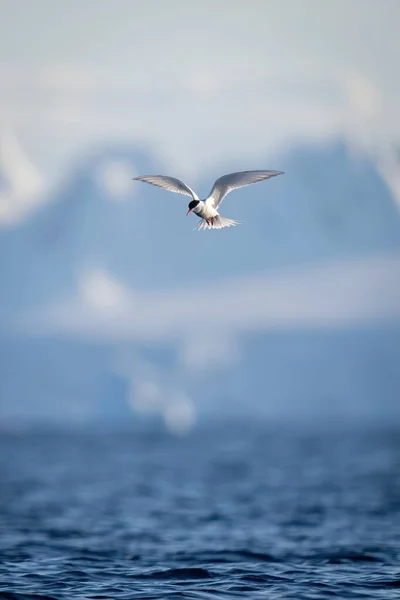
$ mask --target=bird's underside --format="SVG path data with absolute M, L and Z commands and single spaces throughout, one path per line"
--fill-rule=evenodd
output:
M 241 224 L 238 221 L 224 217 L 220 215 L 216 215 L 218 216 L 207 218 L 201 218 L 200 222 L 195 226 L 194 230 L 217 229 L 221 229 L 227 227 L 235 226 Z

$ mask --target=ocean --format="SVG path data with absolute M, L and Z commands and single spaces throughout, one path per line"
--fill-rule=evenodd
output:
M 175 437 L 159 429 L 86 430 L 81 426 L 74 431 L 24 430 L 0 434 L 0 599 L 17 600 L 90 598 L 94 599 L 194 599 L 255 598 L 309 600 L 338 598 L 388 600 L 400 597 L 400 428 L 392 427 L 295 428 L 263 422 L 223 422 L 199 426 L 186 437 Z

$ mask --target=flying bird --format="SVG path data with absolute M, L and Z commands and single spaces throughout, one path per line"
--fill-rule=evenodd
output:
M 193 212 L 201 219 L 195 229 L 219 229 L 236 225 L 240 222 L 225 217 L 219 214 L 218 209 L 222 201 L 228 193 L 236 189 L 271 178 L 284 173 L 280 171 L 268 170 L 255 170 L 253 171 L 247 171 L 231 173 L 223 176 L 216 180 L 210 193 L 206 199 L 201 200 L 191 188 L 180 180 L 173 177 L 161 175 L 146 175 L 133 178 L 133 180 L 142 181 L 169 191 L 188 196 L 192 199 L 188 205 L 188 209 L 186 216 Z

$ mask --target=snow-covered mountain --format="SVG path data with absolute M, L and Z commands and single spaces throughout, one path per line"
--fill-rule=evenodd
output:
M 13 226 L 0 229 L 0 307 L 3 323 L 18 322 L 20 314 L 43 312 L 78 295 L 84 273 L 102 268 L 129 290 L 153 292 L 202 283 L 205 287 L 234 276 L 275 272 L 284 267 L 361 257 L 383 251 L 400 251 L 400 216 L 388 189 L 370 160 L 353 157 L 342 144 L 295 149 L 276 164 L 243 165 L 243 169 L 268 168 L 285 170 L 285 176 L 235 192 L 224 201 L 220 212 L 244 223 L 236 228 L 219 232 L 193 232 L 195 217 L 185 218 L 186 199 L 130 180 L 135 174 L 165 171 L 157 159 L 135 147 L 108 148 L 91 155 L 74 168 L 46 204 Z M 175 339 L 166 339 L 161 353 L 159 340 L 146 344 L 132 340 L 127 351 L 134 354 L 137 365 L 152 363 L 151 380 L 163 373 L 161 385 L 183 388 L 205 412 L 235 406 L 238 411 L 295 412 L 317 412 L 323 406 L 353 412 L 393 411 L 400 388 L 400 336 L 395 332 L 382 329 L 362 332 L 350 329 L 344 332 L 322 332 L 251 333 L 234 341 L 239 346 L 238 360 L 227 364 L 220 372 L 202 379 L 177 369 Z M 5 328 L 0 343 L 1 356 L 0 415 L 8 419 L 24 416 L 89 418 L 114 414 L 125 419 L 136 383 L 129 380 L 115 368 L 115 356 L 126 353 L 126 341 L 65 340 L 48 333 L 29 338 Z M 199 182 L 187 181 L 202 196 L 206 195 L 219 172 L 205 174 Z M 142 377 L 142 367 L 132 369 L 133 379 Z
M 163 288 L 195 281 L 209 281 L 224 277 L 302 263 L 352 257 L 375 251 L 400 247 L 400 218 L 396 207 L 385 184 L 367 160 L 354 160 L 340 145 L 332 147 L 299 149 L 291 153 L 278 165 L 254 165 L 284 169 L 285 176 L 232 193 L 223 203 L 220 212 L 243 222 L 242 226 L 217 234 L 213 232 L 193 233 L 196 217 L 184 218 L 187 199 L 135 182 L 117 202 L 103 182 L 100 174 L 109 165 L 121 163 L 131 166 L 131 174 L 164 171 L 158 162 L 135 149 L 107 150 L 91 156 L 70 173 L 61 188 L 48 203 L 15 227 L 0 230 L 1 277 L 0 306 L 28 306 L 62 296 L 74 287 L 83 269 L 101 266 L 126 283 L 141 288 Z M 195 187 L 203 196 L 207 193 L 217 172 L 206 175 Z

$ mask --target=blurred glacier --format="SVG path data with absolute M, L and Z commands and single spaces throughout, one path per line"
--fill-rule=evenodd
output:
M 131 418 L 160 419 L 176 434 L 188 432 L 198 419 L 227 415 L 301 419 L 398 419 L 400 386 L 400 217 L 393 189 L 367 154 L 354 154 L 344 141 L 299 144 L 279 157 L 279 163 L 259 159 L 254 168 L 279 168 L 287 173 L 281 178 L 233 193 L 223 204 L 223 213 L 244 223 L 226 232 L 193 232 L 194 220 L 185 218 L 186 203 L 182 198 L 130 181 L 137 174 L 167 170 L 158 156 L 139 144 L 109 145 L 88 154 L 73 165 L 63 181 L 43 191 L 33 210 L 0 228 L 0 308 L 1 312 L 0 417 L 4 427 L 19 423 L 125 422 Z M 215 177 L 228 171 L 229 167 L 206 172 L 200 181 L 188 181 L 202 196 L 208 192 Z M 39 192 L 39 179 L 32 178 L 32 198 Z

